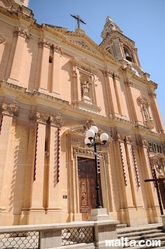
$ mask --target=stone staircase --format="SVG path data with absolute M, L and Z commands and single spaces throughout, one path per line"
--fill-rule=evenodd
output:
M 165 249 L 165 231 L 162 230 L 162 226 L 157 224 L 158 225 L 152 225 L 154 224 L 140 227 L 127 227 L 121 226 L 117 227 L 117 229 L 118 239 L 123 240 L 126 238 L 128 239 L 128 243 L 124 243 L 123 242 L 124 246 L 120 248 L 126 248 L 133 249 L 138 248 L 136 249 L 154 248 Z M 160 244 L 154 246 L 150 244 L 152 242 L 152 244 L 154 240 L 160 240 L 161 242 L 161 246 L 158 245 Z M 129 243 L 129 241 L 133 241 L 132 240 L 136 241 L 136 246 L 131 246 Z M 139 241 L 143 242 L 142 241 L 143 239 L 144 243 L 142 246 L 139 246 Z

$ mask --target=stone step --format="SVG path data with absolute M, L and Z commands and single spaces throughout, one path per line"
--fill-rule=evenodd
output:
M 162 225 L 160 224 L 161 225 L 155 224 L 155 225 L 153 224 L 151 225 L 144 226 L 138 227 L 129 227 L 121 228 L 117 228 L 117 232 L 121 234 L 121 233 L 128 232 L 126 233 L 132 232 L 136 232 L 137 230 L 137 232 L 141 231 L 156 230 L 154 229 L 162 230 Z
M 165 237 L 165 233 L 160 231 L 153 231 L 155 232 L 148 231 L 144 231 L 146 232 L 141 233 L 143 232 L 137 233 L 139 232 L 133 233 L 128 233 L 122 234 L 118 234 L 118 238 L 125 237 L 133 239 L 147 239 L 151 238 L 155 237 L 153 238 L 161 237 Z
M 161 246 L 160 247 L 158 246 L 154 246 L 156 247 L 150 246 L 152 247 L 141 245 L 143 246 L 134 246 L 136 247 L 129 246 L 125 246 L 121 248 L 123 248 L 134 249 L 132 248 L 137 249 L 147 249 L 145 248 L 152 249 L 158 248 L 161 249 L 161 248 L 165 249 L 165 242 L 161 242 Z M 138 241 L 135 242 L 138 244 Z
M 145 248 L 154 249 L 165 249 L 165 246 L 160 246 L 158 247 L 127 247 L 125 248 L 132 249 L 147 249 Z M 123 248 L 122 246 L 121 248 Z
M 135 231 L 130 232 L 132 231 L 128 232 L 125 231 L 124 233 L 122 233 L 118 232 L 118 236 L 121 237 L 127 237 L 139 235 L 137 236 L 141 235 L 142 237 L 144 235 L 148 235 L 149 236 L 151 234 L 164 233 L 160 230 L 154 229 L 156 230 L 152 230 L 140 231 L 142 230 L 138 231 L 134 232 Z
M 155 225 L 151 225 L 139 227 L 133 227 L 117 228 L 118 239 L 124 238 L 128 238 L 129 241 L 134 240 L 135 240 L 137 244 L 141 240 L 161 240 L 161 247 L 154 247 L 162 249 L 161 248 L 165 249 L 165 231 L 162 230 L 162 226 L 157 224 L 153 224 Z M 141 247 L 137 247 L 139 246 L 133 247 L 129 247 L 125 246 L 124 248 L 133 249 L 149 248 L 152 249 L 153 247 L 144 246 L 144 245 Z
M 118 223 L 116 227 L 120 229 L 120 228 L 124 228 L 127 227 L 127 224 L 123 224 L 119 223 L 119 225 Z

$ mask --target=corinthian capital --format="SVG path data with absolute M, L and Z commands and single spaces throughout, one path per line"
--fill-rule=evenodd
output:
M 49 117 L 49 115 L 44 114 L 37 112 L 36 113 L 36 117 L 35 117 L 37 122 L 40 123 L 44 123 L 45 124 Z
M 39 39 L 39 43 L 38 43 L 40 48 L 46 47 L 46 48 L 50 49 L 51 46 L 52 48 L 52 44 L 46 40 L 42 38 Z
M 130 81 L 125 81 L 124 84 L 128 87 L 132 87 L 133 86 L 133 82 L 129 80 Z
M 24 40 L 27 42 L 29 39 L 30 35 L 28 31 L 21 28 L 17 26 L 16 27 L 14 31 L 14 36 L 20 36 L 26 39 Z
M 16 102 L 15 102 L 11 104 L 9 104 L 3 103 L 2 106 L 2 113 L 7 115 L 10 116 L 18 116 L 19 112 L 18 114 L 18 109 L 20 109 L 16 106 Z
M 63 120 L 61 116 L 61 114 L 56 115 L 58 116 L 52 116 L 48 117 L 50 118 L 50 124 L 57 127 L 61 127 L 63 124 Z

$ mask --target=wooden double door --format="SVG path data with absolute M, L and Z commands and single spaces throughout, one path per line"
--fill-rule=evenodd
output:
M 89 215 L 90 215 L 91 209 L 95 208 L 96 206 L 96 175 L 95 160 L 93 159 L 78 157 L 78 168 L 79 188 L 79 197 L 80 213 L 82 213 L 82 220 L 87 220 Z M 100 188 L 100 192 L 101 194 L 101 190 Z

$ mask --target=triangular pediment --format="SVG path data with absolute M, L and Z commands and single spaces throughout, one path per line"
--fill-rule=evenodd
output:
M 87 36 L 84 30 L 78 29 L 74 31 L 69 31 L 65 28 L 47 24 L 44 24 L 44 28 L 48 31 L 53 33 L 53 34 L 57 35 L 65 42 L 76 49 L 85 53 L 88 54 L 92 55 L 98 58 L 102 58 L 106 55 L 107 56 L 112 60 L 115 61 L 112 55 L 105 51 L 91 39 Z
M 73 45 L 79 49 L 84 50 L 87 52 L 91 53 L 98 56 L 102 56 L 101 50 L 100 49 L 97 44 L 96 44 L 87 36 L 83 34 L 84 35 L 78 34 L 74 34 L 72 33 L 71 35 L 67 35 L 67 37 L 66 37 L 68 42 L 72 43 L 72 45 Z

